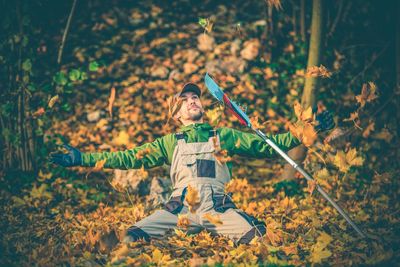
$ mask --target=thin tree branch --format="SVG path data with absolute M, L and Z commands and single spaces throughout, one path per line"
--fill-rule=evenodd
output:
M 58 53 L 57 63 L 60 64 L 61 62 L 63 50 L 65 43 L 66 39 L 70 26 L 70 25 L 75 8 L 77 1 L 78 0 L 74 0 L 69 16 L 67 22 L 62 39 L 62 40 Z

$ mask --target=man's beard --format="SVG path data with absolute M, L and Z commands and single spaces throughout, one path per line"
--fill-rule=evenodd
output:
M 199 120 L 203 117 L 204 113 L 204 111 L 200 109 L 199 112 L 193 113 L 189 112 L 189 114 L 188 114 L 191 120 L 195 121 Z

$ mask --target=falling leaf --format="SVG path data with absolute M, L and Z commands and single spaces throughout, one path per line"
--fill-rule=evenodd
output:
M 45 113 L 45 109 L 42 107 L 39 108 L 39 109 L 35 111 L 32 115 L 32 117 L 36 119 L 37 118 L 41 116 Z
M 343 119 L 344 122 L 349 121 L 357 121 L 355 120 L 359 119 L 359 115 L 358 112 L 354 112 L 352 113 L 351 113 L 349 118 Z
M 256 129 L 262 129 L 263 127 L 261 123 L 259 123 L 259 119 L 258 116 L 253 116 L 255 117 L 251 117 L 250 120 L 252 126 Z
M 315 132 L 314 126 L 308 123 L 308 124 L 305 125 L 303 131 L 302 143 L 306 146 L 308 147 L 314 144 L 318 136 L 316 130 Z
M 112 110 L 115 99 L 116 94 L 116 90 L 114 86 L 113 88 L 112 86 L 110 96 L 108 100 L 108 109 L 110 116 L 111 118 L 112 116 Z
M 222 149 L 219 149 L 214 152 L 214 156 L 219 164 L 221 165 L 227 162 L 232 161 L 232 157 L 228 156 L 228 151 L 226 149 L 220 150 Z
M 215 225 L 221 225 L 224 223 L 221 220 L 219 215 L 217 214 L 213 215 L 209 213 L 207 213 L 203 215 L 203 218 L 207 219 L 209 222 Z
M 167 101 L 168 101 L 168 123 L 170 119 L 175 119 L 175 115 L 179 112 L 181 108 L 183 103 L 183 99 L 179 97 L 175 96 L 170 96 Z
M 347 132 L 342 129 L 343 128 L 338 127 L 336 128 L 324 139 L 324 143 L 329 143 L 338 138 L 342 136 Z
M 218 106 L 218 107 L 206 111 L 205 114 L 209 121 L 210 125 L 214 126 L 214 127 L 218 125 L 218 124 L 221 119 L 222 114 L 223 112 L 223 108 L 222 106 Z
M 49 108 L 52 108 L 57 101 L 59 100 L 59 96 L 57 95 L 54 96 L 49 100 L 48 105 Z
M 189 211 L 193 213 L 195 212 L 195 210 L 200 202 L 200 199 L 198 191 L 196 189 L 189 185 L 187 188 L 187 192 L 185 198 L 186 201 L 189 207 Z
M 244 47 L 240 53 L 241 57 L 246 60 L 251 61 L 257 58 L 261 45 L 260 41 L 257 39 L 252 39 L 247 41 L 243 44 L 243 48 Z
M 235 147 L 238 148 L 240 148 L 240 143 L 241 143 L 240 139 L 237 139 L 236 144 L 235 142 Z
M 306 77 L 317 77 L 330 78 L 332 75 L 332 73 L 326 69 L 327 68 L 322 65 L 318 66 L 314 66 L 307 68 L 307 70 L 305 76 Z
M 151 153 L 155 151 L 153 149 L 148 147 L 149 148 L 142 149 L 144 150 L 139 150 L 135 155 L 136 159 L 140 160 L 144 158 L 147 155 L 151 154 Z
M 373 130 L 374 132 L 375 126 L 375 122 L 371 122 L 365 129 L 362 134 L 363 137 L 366 138 L 370 135 Z
M 267 3 L 268 5 L 273 7 L 277 9 L 277 10 L 281 10 L 282 8 L 282 6 L 280 0 L 267 0 Z
M 123 131 L 120 131 L 117 137 L 113 139 L 113 143 L 118 146 L 122 146 L 125 145 L 125 146 L 129 144 L 129 135 L 125 130 L 121 130 Z
M 294 106 L 294 110 L 295 114 L 298 119 L 298 120 L 306 122 L 312 122 L 314 119 L 314 117 L 311 106 L 306 109 L 304 109 L 298 101 L 295 101 Z
M 361 108 L 364 107 L 367 102 L 370 102 L 377 98 L 376 90 L 376 86 L 373 82 L 369 82 L 362 85 L 361 94 L 355 97 Z
M 93 166 L 93 171 L 100 171 L 104 168 L 105 162 L 106 164 L 107 159 L 102 159 L 104 160 L 97 161 L 94 167 Z

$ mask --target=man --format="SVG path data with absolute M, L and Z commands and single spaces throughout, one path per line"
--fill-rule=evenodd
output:
M 205 229 L 214 234 L 221 234 L 229 237 L 237 244 L 248 243 L 255 237 L 262 237 L 267 231 L 264 223 L 236 208 L 229 194 L 225 194 L 224 185 L 231 180 L 231 164 L 218 161 L 215 156 L 215 152 L 219 150 L 226 150 L 229 156 L 237 155 L 255 158 L 263 158 L 275 156 L 274 150 L 255 134 L 243 132 L 226 127 L 214 129 L 208 124 L 203 122 L 204 110 L 200 99 L 201 91 L 199 87 L 192 83 L 187 83 L 176 96 L 182 100 L 182 104 L 174 119 L 178 120 L 183 125 L 178 133 L 171 134 L 158 138 L 154 141 L 127 151 L 95 153 L 82 153 L 68 145 L 69 154 L 57 154 L 51 155 L 51 161 L 62 166 L 94 166 L 97 161 L 106 159 L 104 167 L 108 168 L 125 169 L 151 168 L 165 164 L 171 165 L 170 175 L 174 189 L 170 198 L 162 210 L 157 210 L 151 215 L 138 222 L 128 229 L 123 242 L 131 242 L 140 239 L 162 238 L 167 231 L 177 227 L 179 215 L 186 215 L 189 221 L 188 233 L 195 233 Z M 273 141 L 282 149 L 287 151 L 301 143 L 289 132 L 270 136 Z M 318 117 L 320 130 L 326 130 L 332 128 L 334 123 L 330 114 L 326 112 Z M 135 154 L 145 149 L 151 152 L 138 159 Z M 222 223 L 214 224 L 209 216 L 219 219 Z M 193 192 L 198 192 L 198 199 L 194 201 L 186 196 L 193 198 Z

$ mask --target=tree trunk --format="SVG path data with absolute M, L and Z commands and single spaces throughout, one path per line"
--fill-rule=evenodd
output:
M 316 66 L 320 64 L 321 44 L 323 25 L 323 0 L 313 0 L 312 18 L 311 27 L 310 44 L 309 48 L 307 68 L 312 66 Z M 317 78 L 311 77 L 305 79 L 305 85 L 302 97 L 301 103 L 304 109 L 314 105 L 315 99 L 315 90 L 317 86 Z M 305 146 L 301 145 L 289 151 L 288 155 L 300 165 L 304 160 L 306 155 L 306 150 Z M 289 164 L 285 164 L 284 170 L 282 174 L 281 179 L 294 179 L 295 174 L 296 170 Z
M 300 13 L 300 27 L 301 39 L 304 43 L 306 39 L 305 24 L 305 0 L 301 0 Z

